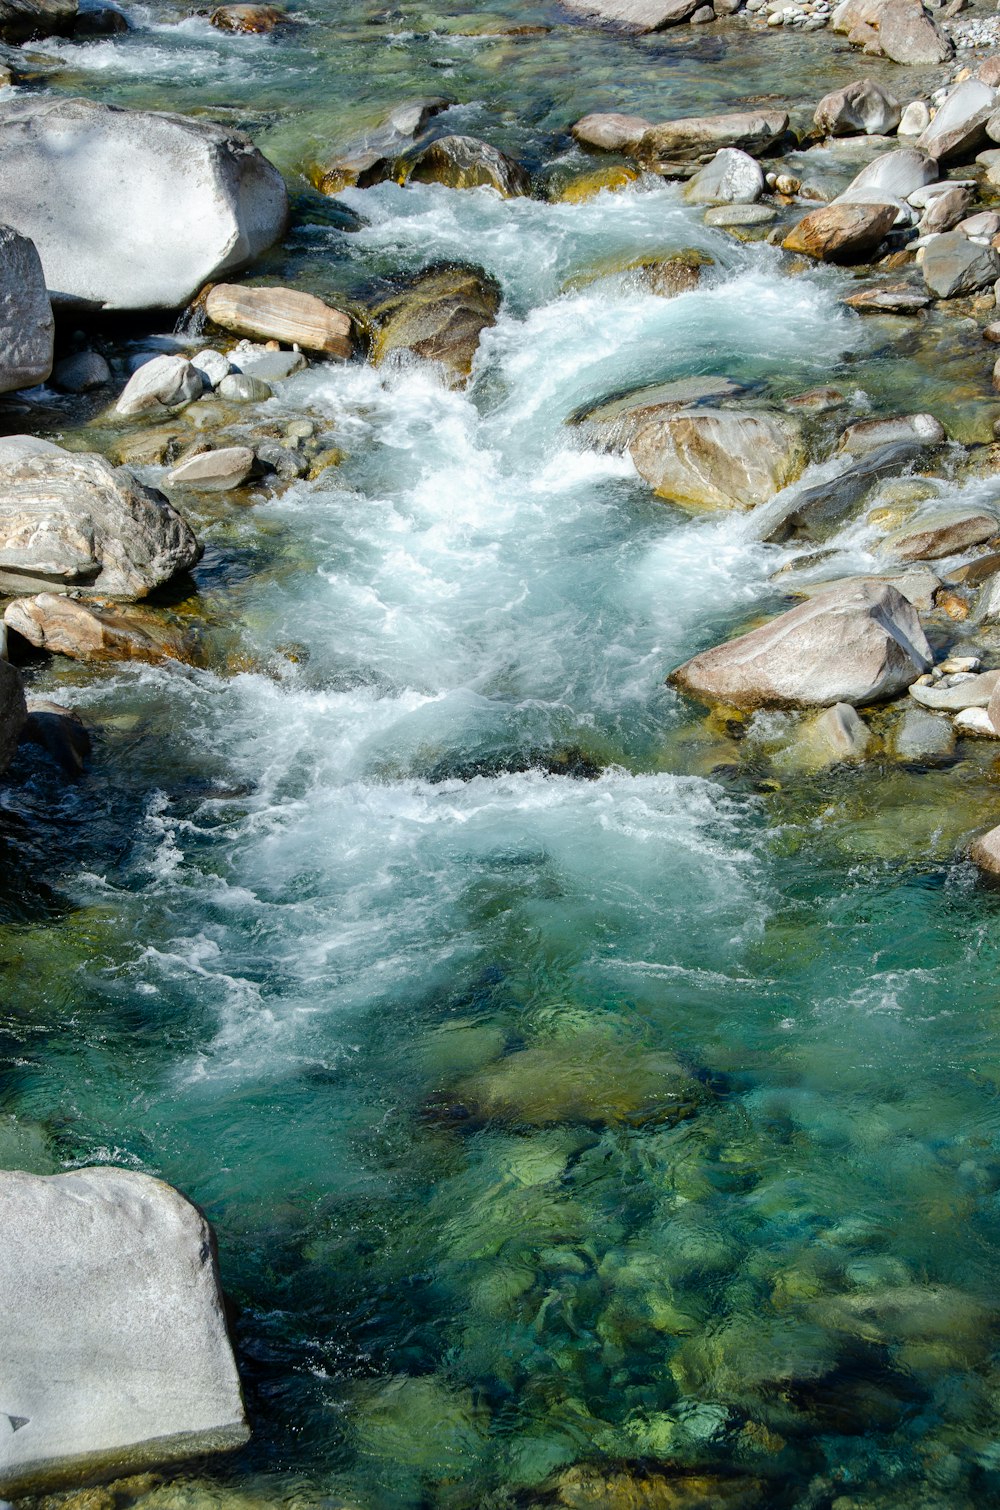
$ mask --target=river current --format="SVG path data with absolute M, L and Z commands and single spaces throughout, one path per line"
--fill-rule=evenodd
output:
M 965 1507 L 1000 1496 L 1000 1373 L 995 1360 L 1000 1217 L 997 899 L 973 886 L 960 841 L 998 816 L 990 751 L 944 769 L 868 768 L 783 777 L 712 730 L 664 684 L 673 665 L 781 602 L 772 577 L 792 552 L 757 543 L 744 518 L 689 516 L 653 498 L 626 458 L 595 449 L 569 420 L 580 407 L 642 382 L 718 373 L 782 396 L 836 380 L 889 409 L 915 380 L 840 303 L 844 275 L 823 269 L 789 279 L 775 250 L 708 231 L 672 186 L 655 183 L 573 205 L 395 184 L 321 201 L 300 179 L 292 235 L 267 271 L 351 296 L 443 259 L 473 260 L 499 279 L 505 300 L 466 390 L 446 390 L 429 368 L 320 364 L 280 385 L 267 417 L 312 416 L 347 454 L 343 465 L 245 509 L 216 504 L 198 523 L 209 548 L 196 574 L 203 614 L 233 640 L 231 675 L 175 667 L 36 668 L 35 685 L 84 712 L 98 740 L 93 767 L 77 786 L 19 767 L 3 801 L 0 1163 L 44 1172 L 106 1160 L 163 1176 L 199 1203 L 213 1221 L 255 1436 L 244 1452 L 188 1471 L 147 1497 L 151 1507 L 356 1506 L 366 1510 L 556 1504 Z M 230 38 L 175 13 L 144 13 L 130 36 L 54 46 L 67 65 L 54 86 L 145 106 L 194 110 L 247 125 L 290 174 L 322 139 L 430 87 L 456 97 L 455 123 L 541 162 L 556 132 L 591 107 L 639 109 L 655 118 L 787 91 L 770 38 L 623 40 L 510 6 L 505 20 L 559 26 L 538 38 L 461 37 L 504 13 L 312 13 L 290 41 Z M 663 301 L 622 268 L 645 255 L 694 246 L 714 260 L 698 290 Z M 797 41 L 795 90 L 810 98 L 853 67 L 824 37 Z M 845 551 L 864 570 L 865 539 L 849 536 Z

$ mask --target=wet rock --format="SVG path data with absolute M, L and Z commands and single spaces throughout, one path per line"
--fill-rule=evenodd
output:
M 890 584 L 859 581 L 845 588 L 837 585 L 759 628 L 700 654 L 674 671 L 668 681 L 702 701 L 740 708 L 831 705 L 841 702 L 859 706 L 897 696 L 930 667 L 933 658 L 914 608 Z
M 684 118 L 652 126 L 643 136 L 639 145 L 639 156 L 647 160 L 664 159 L 668 160 L 713 155 L 721 148 L 736 148 L 757 156 L 783 136 L 788 127 L 788 115 L 781 111 L 761 111 Z
M 899 125 L 901 114 L 899 103 L 875 81 L 860 80 L 851 84 L 834 90 L 821 99 L 814 114 L 814 120 L 817 127 L 829 136 L 846 136 L 860 133 L 881 135 L 891 133 Z
M 205 302 L 205 313 L 212 323 L 237 335 L 262 340 L 274 340 L 326 356 L 349 358 L 353 350 L 351 318 L 314 295 L 288 288 L 217 284 L 209 293 Z
M 858 204 L 834 202 L 806 215 L 786 236 L 782 244 L 785 249 L 826 261 L 847 264 L 869 260 L 895 223 L 897 213 L 894 206 L 883 204 Z
M 110 384 L 112 377 L 111 370 L 107 362 L 97 351 L 83 351 L 64 358 L 55 364 L 52 376 L 54 386 L 67 393 L 80 394 L 91 392 Z
M 958 554 L 986 542 L 1000 531 L 1000 524 L 995 516 L 976 511 L 952 509 L 921 520 L 917 527 L 909 527 L 893 532 L 882 543 L 882 550 L 902 561 L 931 560 Z
M 87 662 L 112 662 L 132 660 L 155 663 L 168 659 L 189 662 L 193 659 L 193 644 L 149 610 L 126 608 L 97 600 L 84 601 L 60 594 L 44 593 L 33 597 L 16 599 L 4 610 L 5 627 L 39 650 Z
M 116 598 L 141 598 L 177 573 L 196 564 L 201 548 L 187 524 L 159 493 L 141 486 L 127 469 L 115 469 L 99 455 L 64 452 L 60 454 L 27 455 L 0 463 L 0 591 L 25 595 L 47 588 L 80 586 Z
M 226 32 L 244 34 L 270 34 L 280 26 L 289 23 L 288 13 L 280 7 L 264 4 L 233 4 L 219 7 L 211 13 L 210 22 L 216 28 Z
M 531 187 L 530 179 L 523 167 L 498 149 L 474 137 L 458 135 L 441 136 L 415 153 L 403 157 L 397 167 L 401 180 L 419 183 L 436 183 L 457 189 L 491 187 L 506 198 L 529 195 Z
M 91 3 L 78 12 L 73 30 L 74 39 L 121 35 L 130 30 L 129 20 L 125 13 L 115 4 Z
M 255 462 L 254 450 L 245 446 L 234 446 L 201 452 L 180 463 L 167 475 L 167 482 L 172 485 L 190 488 L 199 491 L 226 491 L 240 486 L 249 478 Z
M 922 762 L 950 757 L 955 751 L 955 732 L 949 720 L 921 707 L 915 707 L 906 710 L 894 733 L 893 750 L 899 760 Z
M 0 775 L 6 770 L 13 757 L 27 721 L 27 711 L 24 691 L 19 673 L 6 659 L 0 659 Z M 4 1469 L 0 1465 L 0 1479 Z
M 350 186 L 369 187 L 392 176 L 395 161 L 423 135 L 432 119 L 448 107 L 450 101 L 437 97 L 427 97 L 404 102 L 397 106 L 376 126 L 351 142 L 340 155 L 324 168 L 317 170 L 314 179 L 321 192 L 333 195 Z
M 1000 671 L 989 671 L 976 674 L 962 674 L 951 677 L 943 677 L 936 682 L 914 684 L 908 689 L 910 697 L 924 708 L 947 712 L 959 712 L 969 708 L 987 708 L 993 693 L 1000 679 Z
M 704 218 L 705 224 L 712 227 L 730 229 L 765 224 L 776 218 L 776 210 L 772 205 L 756 204 L 736 204 L 714 207 L 707 210 Z
M 419 275 L 410 285 L 372 309 L 372 359 L 378 366 L 393 353 L 407 352 L 442 365 L 451 381 L 462 381 L 469 375 L 482 331 L 495 323 L 501 300 L 500 287 L 478 268 L 438 267 Z
M 551 1503 L 566 1510 L 762 1510 L 769 1500 L 765 1482 L 750 1476 L 655 1464 L 611 1468 L 604 1466 L 581 1464 L 561 1472 L 551 1486 Z
M 991 878 L 1000 877 L 1000 825 L 977 837 L 969 849 L 969 858 L 986 877 Z
M 752 204 L 759 200 L 765 189 L 764 175 L 758 162 L 749 154 L 733 148 L 724 148 L 686 184 L 683 197 L 691 203 L 718 204 Z
M 729 410 L 704 408 L 683 410 L 653 420 L 636 433 L 628 450 L 639 473 L 659 495 L 695 508 L 747 510 L 771 497 L 801 474 L 807 460 L 799 423 L 791 417 L 774 411 Z
M 779 513 L 764 520 L 761 538 L 771 541 L 783 541 L 793 534 L 816 540 L 822 540 L 859 505 L 877 483 L 902 471 L 920 454 L 920 448 L 911 442 L 897 442 L 860 457 L 842 473 L 802 490 Z
M 640 175 L 637 168 L 620 164 L 604 166 L 586 173 L 575 175 L 567 181 L 555 174 L 546 187 L 547 195 L 553 202 L 575 204 L 588 202 L 604 192 L 616 192 L 638 181 Z
M 109 450 L 109 459 L 116 465 L 162 465 L 175 460 L 183 445 L 183 433 L 179 427 L 163 426 L 139 431 L 121 438 Z
M 698 401 L 734 397 L 743 391 L 740 383 L 720 375 L 673 380 L 659 384 L 649 385 L 612 396 L 595 405 L 582 407 L 569 416 L 568 422 L 586 428 L 589 440 L 606 451 L 623 452 L 643 427 L 651 421 L 686 408 Z
M 700 285 L 704 263 L 683 257 L 675 257 L 649 264 L 643 268 L 643 282 L 648 291 L 660 297 L 669 298 L 695 290 Z
M 892 61 L 904 64 L 934 64 L 944 62 L 954 54 L 951 41 L 917 0 L 885 0 L 878 8 L 878 45 L 882 53 Z
M 774 578 L 782 587 L 798 596 L 811 598 L 828 589 L 834 581 L 841 587 L 845 589 L 859 582 L 883 582 L 891 585 L 920 612 L 930 612 L 934 606 L 935 595 L 941 587 L 941 579 L 928 567 L 916 567 L 908 571 L 885 572 L 848 577 L 832 577 L 819 581 L 802 580 L 793 574 L 789 578 L 779 572 Z
M 287 222 L 287 197 L 281 174 L 242 136 L 201 120 L 121 109 L 87 101 L 40 95 L 20 99 L 0 109 L 0 200 L 5 220 L 37 245 L 53 305 L 86 309 L 172 309 L 185 305 L 207 281 L 246 265 L 280 238 Z
M 142 366 L 132 375 L 114 407 L 118 414 L 126 418 L 145 413 L 153 417 L 177 411 L 200 397 L 203 391 L 203 376 L 186 358 L 176 355 L 163 355 L 154 358 Z
M 928 290 L 937 298 L 946 299 L 975 292 L 994 283 L 1000 275 L 1000 255 L 990 246 L 984 246 L 970 240 L 956 230 L 936 237 L 924 248 L 922 271 Z
M 863 759 L 870 743 L 871 735 L 867 726 L 851 704 L 841 702 L 827 708 L 820 714 L 807 720 L 797 731 L 792 745 L 782 752 L 776 762 L 780 766 L 817 771 L 835 764 L 859 761 Z
M 77 16 L 77 0 L 0 0 L 0 38 L 3 42 L 16 44 L 44 37 L 69 34 L 73 31 Z
M 216 390 L 220 398 L 237 403 L 263 402 L 272 397 L 273 391 L 268 383 L 262 379 L 251 375 L 233 372 L 222 379 Z
M 629 33 L 640 35 L 665 29 L 686 22 L 698 7 L 700 0 L 561 0 L 570 9 L 579 12 L 591 19 Z
M 997 108 L 997 92 L 977 79 L 967 79 L 952 90 L 916 143 L 916 147 L 942 163 L 974 155 L 986 141 L 986 124 Z
M 861 314 L 897 314 L 904 315 L 917 314 L 930 304 L 929 296 L 921 290 L 902 285 L 892 287 L 865 289 L 844 298 L 842 302 Z
M 5 1440 L 0 1493 L 21 1494 L 61 1479 L 106 1475 L 242 1445 L 249 1435 L 222 1306 L 211 1231 L 197 1210 L 166 1184 L 130 1171 L 101 1166 L 43 1178 L 18 1172 L 0 1172 L 6 1236 L 0 1260 L 3 1289 L 19 1298 L 6 1320 L 5 1406 L 20 1424 Z
M 249 342 L 242 342 L 229 353 L 232 370 L 247 376 L 258 378 L 269 384 L 282 381 L 307 367 L 306 357 L 300 351 L 274 350 Z
M 621 153 L 629 155 L 636 151 L 645 132 L 651 128 L 652 123 L 640 117 L 616 113 L 596 113 L 585 116 L 575 123 L 570 132 L 580 145 L 593 150 Z
M 32 697 L 27 700 L 27 719 L 21 737 L 21 744 L 33 744 L 44 749 L 68 776 L 77 776 L 82 772 L 90 757 L 92 746 L 89 732 L 82 720 L 75 712 L 47 699 Z
M 49 377 L 53 361 L 54 319 L 40 259 L 33 242 L 6 225 L 0 224 L 0 393 L 33 386 Z
M 909 442 L 922 447 L 938 445 L 946 440 L 945 429 L 933 415 L 923 413 L 860 421 L 846 428 L 840 437 L 839 450 L 853 456 L 864 456 L 890 445 Z

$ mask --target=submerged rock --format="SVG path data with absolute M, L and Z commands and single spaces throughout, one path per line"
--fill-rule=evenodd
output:
M 842 702 L 860 706 L 897 696 L 931 665 L 933 658 L 915 609 L 890 584 L 861 580 L 845 588 L 838 584 L 755 630 L 698 655 L 674 671 L 667 680 L 700 700 L 740 708 L 831 705 Z
M 734 1472 L 729 1474 L 674 1464 L 644 1463 L 613 1466 L 581 1464 L 561 1472 L 552 1485 L 552 1505 L 570 1510 L 762 1510 L 769 1500 L 769 1492 L 763 1480 Z
M 646 160 L 677 159 L 712 155 L 722 148 L 736 148 L 756 156 L 774 144 L 788 129 L 788 115 L 778 111 L 761 111 L 682 118 L 652 126 L 643 136 L 639 145 L 639 155 Z
M 531 189 L 530 178 L 521 165 L 495 147 L 476 138 L 462 135 L 449 135 L 437 138 L 428 145 L 400 159 L 396 171 L 401 180 L 419 183 L 436 183 L 457 189 L 491 187 L 506 198 L 528 195 Z
M 800 475 L 807 461 L 799 421 L 776 411 L 725 410 L 705 408 L 684 410 L 650 421 L 633 438 L 629 450 L 638 472 L 660 495 L 690 507 L 715 509 L 749 509 L 770 498 Z
M 167 475 L 167 482 L 172 485 L 186 487 L 198 491 L 225 491 L 241 486 L 249 477 L 255 464 L 255 452 L 245 445 L 205 450 L 182 461 Z
M 432 268 L 415 278 L 409 286 L 372 309 L 372 359 L 378 366 L 394 353 L 407 352 L 442 365 L 452 382 L 468 378 L 482 331 L 495 323 L 501 300 L 500 286 L 478 268 L 446 267 Z
M 949 720 L 921 707 L 914 707 L 906 710 L 894 734 L 893 743 L 894 753 L 898 759 L 906 761 L 924 761 L 948 758 L 954 753 L 956 743 L 954 730 Z
M 77 776 L 84 770 L 91 753 L 91 739 L 85 724 L 75 712 L 47 699 L 34 697 L 27 700 L 28 717 L 21 736 L 21 743 L 39 746 L 45 750 L 67 775 Z
M 127 469 L 116 469 L 97 454 L 59 452 L 0 460 L 0 590 L 13 594 L 31 594 L 41 589 L 81 587 L 115 598 L 140 598 L 198 560 L 202 549 L 188 525 L 159 492 L 141 486 Z
M 820 130 L 831 136 L 845 136 L 855 134 L 883 135 L 895 130 L 900 123 L 901 113 L 899 102 L 876 82 L 871 80 L 859 80 L 851 84 L 834 90 L 820 100 L 814 114 L 814 122 Z
M 322 355 L 349 358 L 353 351 L 351 317 L 313 295 L 289 288 L 218 284 L 210 290 L 205 302 L 205 312 L 211 323 L 240 336 L 276 341 Z
M 13 757 L 27 721 L 27 710 L 24 691 L 20 675 L 6 659 L 0 659 L 0 775 L 6 770 Z M 2 1460 L 0 1460 L 0 1476 L 2 1476 Z
M 246 265 L 282 236 L 287 220 L 287 196 L 281 175 L 245 137 L 204 121 L 173 115 L 126 110 L 89 101 L 45 95 L 0 105 L 0 203 L 5 220 L 37 245 L 53 305 L 88 310 L 173 309 L 185 305 L 207 281 Z
M 95 351 L 83 351 L 61 359 L 56 363 L 52 374 L 54 385 L 64 392 L 76 394 L 88 393 L 110 384 L 112 377 L 111 370 L 105 358 Z
M 778 766 L 791 766 L 799 769 L 820 770 L 833 765 L 863 759 L 871 740 L 870 730 L 850 703 L 838 702 L 804 723 L 796 732 L 793 743 L 775 759 Z
M 894 205 L 833 202 L 805 216 L 786 236 L 782 244 L 785 249 L 834 263 L 850 264 L 869 260 L 895 223 L 897 212 Z
M 53 359 L 54 320 L 41 263 L 33 242 L 6 225 L 0 224 L 0 393 L 30 387 L 43 381 L 51 374 Z
M 9 604 L 4 613 L 4 625 L 37 649 L 87 662 L 136 660 L 151 663 L 173 660 L 189 663 L 195 659 L 194 646 L 185 635 L 174 630 L 153 612 L 88 600 L 82 601 L 60 594 L 43 593 L 31 598 L 20 598 Z
M 6 1229 L 0 1259 L 3 1291 L 19 1298 L 5 1320 L 4 1407 L 18 1427 L 6 1435 L 0 1474 L 0 1492 L 20 1495 L 60 1481 L 104 1476 L 243 1445 L 249 1434 L 222 1306 L 211 1231 L 196 1209 L 174 1189 L 143 1174 L 101 1166 L 47 1177 L 0 1171 L 0 1196 Z
M 919 447 L 927 447 L 942 444 L 946 439 L 946 432 L 938 420 L 930 413 L 877 418 L 858 422 L 846 428 L 840 438 L 839 449 L 851 456 L 865 456 L 890 445 L 909 443 Z
M 733 397 L 743 391 L 740 384 L 726 377 L 707 376 L 674 380 L 646 386 L 606 398 L 597 404 L 576 410 L 568 417 L 568 422 L 586 429 L 588 439 L 603 449 L 616 452 L 624 452 L 641 429 L 651 421 L 682 410 L 700 401 Z
M 616 113 L 593 113 L 582 118 L 571 127 L 571 134 L 580 145 L 593 150 L 622 153 L 628 155 L 636 151 L 645 132 L 651 128 L 652 123 L 640 117 Z
M 760 537 L 769 541 L 781 541 L 793 534 L 816 540 L 824 539 L 853 510 L 857 508 L 878 482 L 901 472 L 921 454 L 921 445 L 912 441 L 896 441 L 861 456 L 842 473 L 804 489 L 791 499 L 778 515 L 767 518 Z
M 437 97 L 427 97 L 404 102 L 394 108 L 380 123 L 351 142 L 340 155 L 314 175 L 317 187 L 324 193 L 333 195 L 350 186 L 367 187 L 391 178 L 396 160 L 422 136 L 431 120 L 449 106 L 449 100 Z

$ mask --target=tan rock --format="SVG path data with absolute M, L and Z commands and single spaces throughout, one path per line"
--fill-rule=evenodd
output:
M 571 129 L 571 134 L 580 145 L 593 150 L 630 154 L 636 151 L 645 132 L 651 128 L 652 123 L 641 117 L 612 112 L 590 114 L 577 121 Z
M 1000 878 L 1000 825 L 979 836 L 971 845 L 969 851 L 969 858 L 986 877 Z
M 916 527 L 906 527 L 888 536 L 882 543 L 882 550 L 901 561 L 933 560 L 957 554 L 989 540 L 1000 531 L 1000 524 L 995 516 L 981 512 L 952 510 L 921 521 Z
M 349 316 L 315 296 L 301 291 L 278 287 L 249 287 L 241 285 L 220 284 L 211 289 L 205 303 L 206 314 L 213 323 L 238 335 L 259 339 L 274 339 L 321 355 L 348 358 L 352 353 L 352 323 Z
M 280 7 L 266 4 L 234 4 L 218 7 L 210 16 L 211 25 L 223 31 L 246 34 L 268 34 L 289 21 L 288 13 Z
M 689 117 L 654 125 L 643 136 L 639 145 L 639 155 L 646 160 L 710 157 L 723 147 L 735 147 L 753 155 L 763 152 L 782 136 L 788 128 L 788 115 L 778 111 L 760 111 Z
M 631 441 L 630 453 L 639 473 L 661 496 L 694 508 L 748 510 L 768 499 L 800 475 L 807 461 L 799 422 L 787 415 L 768 410 L 750 411 L 697 408 L 667 414 L 642 427 Z
M 134 660 L 155 663 L 170 659 L 189 663 L 195 658 L 192 644 L 154 612 L 98 602 L 84 602 L 63 595 L 44 593 L 32 598 L 16 599 L 6 607 L 4 618 L 5 626 L 38 649 L 78 660 L 93 662 Z
M 437 138 L 428 145 L 401 159 L 396 169 L 400 181 L 441 184 L 456 189 L 491 187 L 506 198 L 529 195 L 531 187 L 530 178 L 522 166 L 500 150 L 477 138 L 461 135 L 449 135 Z
M 372 360 L 379 366 L 391 353 L 408 351 L 423 359 L 440 363 L 452 381 L 459 382 L 468 377 L 483 329 L 495 323 L 501 297 L 499 286 L 479 269 L 449 267 L 430 270 L 418 276 L 408 286 L 373 309 Z
M 868 260 L 894 225 L 898 211 L 894 205 L 870 204 L 832 203 L 808 214 L 787 235 L 782 244 L 785 249 L 829 262 L 850 264 Z

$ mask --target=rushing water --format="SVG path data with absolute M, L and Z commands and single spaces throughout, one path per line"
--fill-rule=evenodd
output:
M 997 777 L 988 748 L 941 769 L 784 774 L 770 761 L 766 720 L 742 742 L 687 710 L 663 682 L 676 662 L 778 601 L 770 575 L 790 558 L 732 517 L 692 519 L 653 499 L 623 458 L 590 450 L 566 418 L 582 404 L 641 381 L 720 372 L 782 395 L 836 378 L 891 406 L 892 379 L 876 330 L 843 313 L 839 273 L 786 277 L 774 252 L 709 233 L 670 187 L 646 186 L 574 206 L 394 185 L 343 196 L 359 227 L 344 231 L 304 194 L 285 263 L 322 286 L 355 289 L 444 258 L 475 259 L 502 282 L 504 312 L 483 341 L 469 391 L 448 391 L 426 369 L 317 366 L 282 385 L 265 416 L 311 415 L 348 454 L 344 465 L 244 511 L 219 506 L 202 523 L 209 547 L 197 577 L 209 618 L 237 623 L 242 670 L 36 668 L 36 681 L 84 711 L 99 739 L 91 772 L 75 787 L 24 763 L 4 797 L 0 1161 L 41 1171 L 105 1160 L 161 1174 L 199 1201 L 215 1224 L 255 1434 L 249 1449 L 154 1492 L 149 1505 L 250 1504 L 467 1507 L 540 1502 L 573 1463 L 654 1478 L 607 1491 L 601 1505 L 982 1506 L 1000 1495 L 1000 1371 L 994 1361 L 1000 1203 L 996 904 L 956 858 L 962 837 L 995 818 Z M 132 36 L 64 46 L 67 86 L 144 103 L 273 117 L 301 93 L 297 113 L 268 127 L 277 151 L 305 160 L 326 112 L 347 119 L 358 83 L 335 53 L 371 68 L 375 102 L 448 80 L 468 126 L 523 147 L 597 103 L 654 110 L 653 83 L 668 74 L 671 111 L 763 93 L 775 59 L 764 41 L 691 38 L 629 43 L 580 29 L 539 39 L 458 39 L 459 19 L 394 14 L 371 26 L 315 16 L 306 38 L 276 46 L 150 15 Z M 715 260 L 699 291 L 660 301 L 615 268 L 645 254 L 694 245 Z M 843 65 L 826 39 L 802 39 L 804 77 Z M 852 570 L 870 561 L 857 534 L 846 541 Z M 682 1474 L 674 1499 L 655 1475 Z

